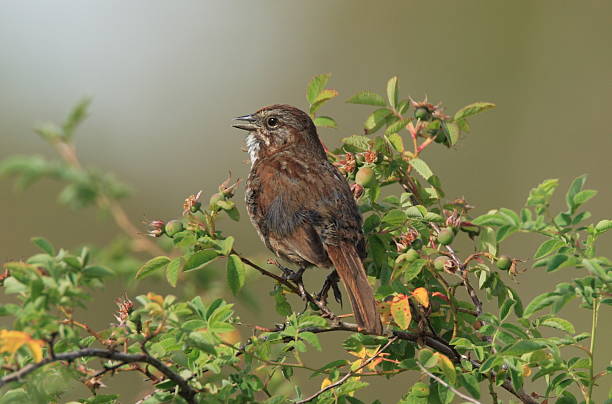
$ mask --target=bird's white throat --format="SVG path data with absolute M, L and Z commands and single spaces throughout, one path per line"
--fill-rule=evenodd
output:
M 259 156 L 260 146 L 261 148 L 260 140 L 253 134 L 249 134 L 246 139 L 246 144 L 252 166 L 255 163 Z

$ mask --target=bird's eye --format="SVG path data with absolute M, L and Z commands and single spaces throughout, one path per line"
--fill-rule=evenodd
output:
M 270 127 L 274 127 L 278 126 L 279 122 L 279 120 L 275 117 L 271 117 L 267 119 L 267 125 Z

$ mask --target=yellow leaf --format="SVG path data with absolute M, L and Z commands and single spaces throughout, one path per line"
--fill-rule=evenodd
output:
M 525 363 L 522 367 L 522 373 L 523 377 L 529 377 L 531 375 L 532 371 L 530 367 L 526 364 Z
M 405 329 L 409 327 L 411 320 L 411 312 L 408 300 L 408 296 L 401 294 L 396 296 L 393 300 L 391 304 L 391 313 L 394 320 L 400 328 Z
M 20 331 L 4 330 L 0 330 L 0 353 L 7 352 L 11 354 L 11 360 L 16 352 L 21 346 L 26 345 L 31 352 L 33 359 L 37 362 L 42 360 L 42 346 L 44 345 L 44 341 L 33 339 L 29 334 Z
M 421 287 L 419 287 L 413 291 L 413 296 L 417 301 L 420 304 L 426 308 L 429 307 L 429 299 L 428 292 L 425 288 Z
M 378 303 L 379 311 L 381 318 L 381 322 L 384 324 L 388 324 L 390 323 L 392 319 L 391 310 L 391 304 L 392 303 L 383 301 Z
M 161 306 L 163 306 L 164 298 L 160 295 L 156 294 L 152 292 L 148 292 L 146 296 L 149 299 L 157 303 Z
M 448 379 L 455 383 L 456 379 L 456 374 L 455 367 L 452 361 L 448 357 L 443 354 L 437 352 L 433 355 L 439 358 L 438 365 L 442 371 Z
M 326 378 L 322 381 L 320 389 L 322 390 L 323 389 L 329 385 L 332 384 L 331 380 L 328 378 Z

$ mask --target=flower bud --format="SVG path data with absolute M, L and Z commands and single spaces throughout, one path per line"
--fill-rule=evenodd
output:
M 163 235 L 164 234 L 165 222 L 161 220 L 154 220 L 148 224 L 149 228 L 148 235 L 154 237 L 159 237 Z

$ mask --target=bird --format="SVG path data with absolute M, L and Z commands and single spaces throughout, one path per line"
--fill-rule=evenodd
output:
M 366 254 L 366 244 L 362 228 L 362 219 L 347 180 L 329 160 L 310 115 L 291 105 L 276 104 L 261 108 L 255 113 L 235 118 L 233 127 L 247 131 L 246 144 L 251 166 L 246 185 L 245 199 L 248 215 L 259 236 L 268 249 L 281 259 L 299 267 L 296 273 L 280 266 L 291 279 L 301 282 L 302 273 L 309 267 L 336 268 L 328 278 L 332 283 L 337 273 L 345 286 L 350 300 L 357 325 L 361 330 L 374 334 L 382 334 L 382 325 L 375 298 L 362 261 Z

